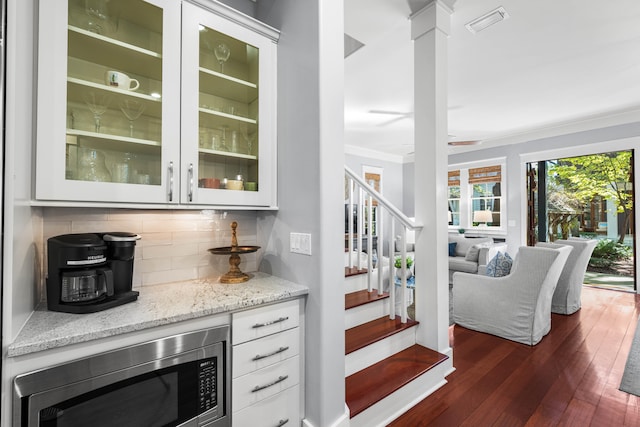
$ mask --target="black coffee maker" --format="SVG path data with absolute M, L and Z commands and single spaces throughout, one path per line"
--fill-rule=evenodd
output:
M 48 259 L 47 306 L 49 310 L 71 313 L 92 313 L 135 301 L 140 293 L 132 290 L 133 268 L 136 241 L 141 238 L 138 234 L 122 232 L 105 233 L 66 234 L 50 238 L 47 242 Z

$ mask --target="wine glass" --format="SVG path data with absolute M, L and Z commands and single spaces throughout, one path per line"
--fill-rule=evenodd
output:
M 130 137 L 133 137 L 133 122 L 141 116 L 145 109 L 145 105 L 141 102 L 134 99 L 126 99 L 121 101 L 119 105 L 120 109 L 129 121 Z
M 106 24 L 109 19 L 108 6 L 109 0 L 85 0 L 85 11 L 89 18 L 88 25 L 89 31 L 99 34 L 102 34 Z
M 100 132 L 101 122 L 101 117 L 107 110 L 111 100 L 111 97 L 107 94 L 96 93 L 92 91 L 90 91 L 83 94 L 83 98 L 88 107 L 94 116 L 95 131 L 96 133 Z
M 244 126 L 240 128 L 243 138 L 246 142 L 247 148 L 247 154 L 251 155 L 253 151 L 252 147 L 254 142 L 256 138 L 257 133 L 249 134 L 248 130 L 246 126 Z
M 224 43 L 219 41 L 215 43 L 214 52 L 215 56 L 219 63 L 221 69 L 221 73 L 224 73 L 224 63 L 229 59 L 230 55 L 230 48 Z
M 227 125 L 223 125 L 221 129 L 222 130 L 221 147 L 222 151 L 229 151 L 226 143 L 227 141 L 226 136 L 227 138 L 227 132 L 229 128 Z

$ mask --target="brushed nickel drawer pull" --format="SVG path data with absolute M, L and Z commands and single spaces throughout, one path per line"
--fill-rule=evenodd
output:
M 276 427 L 281 427 L 289 422 L 289 421 L 288 417 L 287 419 L 279 420 L 279 422 Z
M 173 168 L 173 162 L 172 160 L 169 164 L 169 190 L 168 197 L 170 202 L 173 201 L 173 187 L 174 183 Z
M 289 346 L 285 346 L 287 347 L 280 347 L 279 349 L 267 354 L 262 355 L 258 354 L 251 360 L 254 361 L 260 360 L 265 358 L 270 357 L 283 352 L 289 349 Z
M 288 379 L 288 375 L 283 375 L 285 376 L 279 376 L 278 379 L 268 384 L 261 386 L 257 386 L 255 387 L 250 391 L 255 392 L 260 391 L 264 389 L 268 388 Z
M 262 323 L 258 323 L 253 325 L 253 328 L 258 328 L 267 326 L 278 323 L 283 322 L 289 319 L 288 315 L 287 317 L 281 317 L 275 320 L 268 322 Z

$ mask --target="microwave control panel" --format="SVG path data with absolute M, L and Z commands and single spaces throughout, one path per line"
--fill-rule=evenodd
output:
M 217 406 L 217 399 L 216 380 L 217 374 L 216 370 L 217 362 L 217 357 L 210 358 L 199 361 L 199 367 L 198 371 L 199 377 L 199 395 L 200 413 L 204 412 Z

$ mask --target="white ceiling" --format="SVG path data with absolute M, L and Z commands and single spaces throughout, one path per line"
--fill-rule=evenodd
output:
M 599 118 L 632 111 L 640 111 L 640 0 L 459 0 L 455 3 L 449 42 L 449 134 L 455 136 L 454 140 L 483 140 L 483 146 L 537 129 L 548 128 L 580 120 Z M 413 119 L 411 115 L 384 125 L 399 115 L 369 113 L 370 109 L 413 113 L 413 47 L 410 37 L 410 14 L 425 0 L 345 0 L 345 33 L 366 44 L 345 60 L 345 143 L 350 146 L 403 156 L 413 151 Z M 464 27 L 466 23 L 502 5 L 511 17 L 474 35 Z

